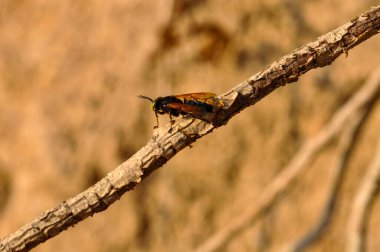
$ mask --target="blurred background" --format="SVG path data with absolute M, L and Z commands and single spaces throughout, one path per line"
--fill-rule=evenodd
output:
M 379 2 L 375 1 L 313 0 L 262 1 L 192 0 L 119 0 L 97 1 L 0 0 L 0 237 L 5 237 L 46 210 L 88 188 L 132 155 L 149 140 L 156 120 L 149 103 L 136 97 L 141 94 L 152 97 L 206 91 L 220 94 L 228 90 L 290 51 L 345 23 Z M 281 88 L 236 116 L 226 125 L 182 151 L 105 211 L 89 218 L 34 249 L 34 251 L 185 251 L 196 249 L 235 219 L 247 205 L 251 205 L 308 139 L 316 135 L 332 116 L 363 84 L 380 62 L 380 36 L 375 36 L 349 52 L 348 57 L 341 56 L 330 66 L 308 72 L 296 83 Z M 272 207 L 258 220 L 247 227 L 226 243 L 220 251 L 279 251 L 298 242 L 318 221 L 328 199 L 333 175 L 332 167 L 337 158 L 337 142 L 332 142 L 316 158 Z M 361 180 L 361 175 L 372 159 L 380 122 L 380 107 L 374 106 L 362 129 L 345 173 L 331 220 L 318 241 L 308 247 L 306 251 L 341 251 L 345 246 L 345 230 L 351 202 Z M 366 245 L 369 251 L 380 251 L 380 242 L 377 235 L 380 231 L 380 200 L 375 200 L 368 218 Z M 168 116 L 160 116 L 160 123 L 168 123 Z

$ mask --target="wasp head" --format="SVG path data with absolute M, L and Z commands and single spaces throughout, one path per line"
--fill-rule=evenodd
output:
M 163 103 L 164 98 L 163 97 L 159 97 L 155 99 L 153 103 L 152 108 L 156 113 L 161 114 L 165 114 Z

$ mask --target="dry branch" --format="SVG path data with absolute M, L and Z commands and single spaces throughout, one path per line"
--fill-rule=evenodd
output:
M 350 216 L 349 216 L 347 232 L 347 247 L 346 251 L 355 252 L 363 251 L 363 235 L 365 223 L 369 211 L 370 203 L 373 201 L 380 177 L 380 140 L 379 138 L 376 150 L 373 156 L 373 159 L 369 167 L 366 172 L 362 181 L 358 192 L 354 199 Z
M 297 252 L 303 251 L 319 240 L 332 220 L 332 216 L 337 202 L 338 193 L 341 186 L 346 169 L 345 169 L 350 158 L 356 142 L 358 134 L 369 113 L 368 113 L 372 106 L 368 106 L 365 111 L 360 111 L 353 115 L 351 119 L 346 124 L 345 128 L 340 137 L 339 147 L 340 151 L 339 158 L 334 168 L 334 172 L 332 180 L 332 183 L 326 204 L 318 221 L 314 227 L 309 231 L 302 238 L 298 240 L 290 251 Z
M 245 108 L 254 104 L 277 88 L 296 81 L 301 75 L 312 69 L 330 64 L 339 56 L 379 32 L 380 28 L 380 6 L 377 6 L 335 30 L 324 35 L 312 42 L 296 50 L 277 61 L 220 97 L 225 100 L 226 106 L 218 112 L 212 125 L 199 120 L 189 119 L 184 119 L 177 123 L 173 131 L 169 134 L 167 126 L 155 130 L 151 139 L 147 144 L 128 160 L 119 166 L 90 188 L 74 197 L 67 200 L 56 207 L 46 212 L 14 233 L 2 240 L 0 246 L 0 251 L 27 251 L 50 238 L 55 236 L 67 228 L 96 213 L 106 209 L 126 192 L 130 190 L 153 171 L 162 166 L 178 152 L 216 128 L 227 123 L 231 117 Z
M 212 236 L 195 251 L 204 252 L 216 251 L 221 248 L 240 232 L 246 228 L 252 225 L 255 220 L 268 209 L 271 207 L 278 195 L 285 191 L 288 186 L 296 177 L 313 159 L 318 152 L 344 128 L 349 120 L 362 109 L 377 98 L 380 90 L 380 69 L 376 69 L 365 85 L 343 106 L 339 109 L 327 125 L 313 138 L 308 141 L 293 158 L 290 162 L 263 192 L 260 197 L 256 200 L 254 205 L 249 206 L 239 217 L 233 220 L 222 228 Z

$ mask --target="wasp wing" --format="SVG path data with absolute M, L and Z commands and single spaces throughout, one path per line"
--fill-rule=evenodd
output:
M 204 102 L 208 100 L 214 100 L 216 96 L 216 94 L 208 92 L 202 92 L 198 93 L 194 93 L 184 94 L 176 95 L 174 96 L 180 99 L 193 100 L 197 101 Z
M 211 122 L 215 116 L 215 112 L 219 110 L 223 106 L 223 102 L 220 99 L 216 98 L 216 94 L 207 92 L 202 92 L 198 93 L 193 93 L 177 95 L 174 96 L 182 101 L 182 103 L 177 103 L 175 102 L 166 104 L 165 107 L 178 111 L 183 114 L 188 114 L 195 118 Z
M 187 94 L 175 95 L 175 97 L 180 99 L 184 101 L 192 100 L 198 102 L 205 103 L 211 105 L 217 110 L 222 107 L 224 106 L 224 104 L 222 100 L 218 99 L 216 94 L 208 92 L 200 92 L 198 93 L 191 93 Z

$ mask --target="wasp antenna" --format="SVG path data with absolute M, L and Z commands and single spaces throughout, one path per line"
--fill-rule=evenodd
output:
M 140 95 L 136 97 L 144 99 L 146 99 L 152 102 L 154 102 L 152 98 L 146 96 Z

